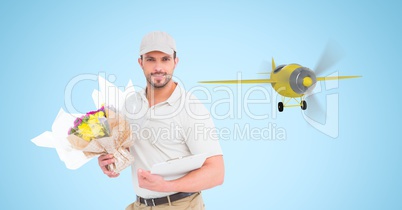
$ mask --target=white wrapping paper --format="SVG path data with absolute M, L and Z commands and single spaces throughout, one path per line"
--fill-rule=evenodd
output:
M 52 131 L 46 131 L 40 135 L 32 139 L 31 141 L 38 146 L 52 148 L 56 149 L 58 155 L 61 161 L 63 161 L 68 169 L 74 170 L 79 168 L 95 156 L 98 154 L 87 152 L 72 147 L 71 143 L 68 139 L 68 130 L 73 124 L 75 119 L 83 115 L 84 114 L 72 114 L 66 112 L 61 108 L 52 125 Z M 113 84 L 104 79 L 103 77 L 99 76 L 98 81 L 100 90 L 94 90 L 92 96 L 94 102 L 97 109 L 104 105 L 115 108 L 117 115 L 124 106 L 124 101 L 130 94 L 134 93 L 134 89 L 130 80 L 124 91 L 122 91 Z M 108 146 L 108 149 L 102 149 L 106 153 L 111 153 L 115 155 L 116 160 L 123 158 L 127 159 L 127 149 L 121 149 L 129 146 L 134 142 L 127 141 L 123 144 L 119 145 L 119 141 L 116 141 L 116 135 L 121 131 L 115 132 L 115 136 L 107 137 L 111 139 L 106 139 L 99 141 L 101 142 L 106 140 L 112 144 Z M 128 160 L 124 161 L 124 166 L 117 165 L 113 168 L 116 172 L 122 170 L 122 167 L 127 167 L 127 162 L 133 160 L 129 158 Z

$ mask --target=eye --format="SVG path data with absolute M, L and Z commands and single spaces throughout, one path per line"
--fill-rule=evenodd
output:
M 166 61 L 170 61 L 170 57 L 165 57 L 161 60 Z
M 155 58 L 146 58 L 146 61 L 150 62 L 155 60 L 153 59 Z

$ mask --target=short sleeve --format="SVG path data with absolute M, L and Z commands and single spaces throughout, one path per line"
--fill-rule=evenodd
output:
M 192 154 L 196 154 L 207 153 L 209 157 L 217 155 L 222 155 L 222 151 L 219 142 L 219 137 L 215 126 L 212 118 L 209 112 L 201 102 L 194 96 L 190 96 L 186 101 L 186 108 L 184 123 L 184 129 L 186 133 L 186 143 L 189 149 Z

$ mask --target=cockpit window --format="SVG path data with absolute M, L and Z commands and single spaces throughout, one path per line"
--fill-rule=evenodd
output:
M 275 68 L 274 73 L 278 73 L 281 69 L 282 71 L 282 68 L 286 65 L 279 65 Z

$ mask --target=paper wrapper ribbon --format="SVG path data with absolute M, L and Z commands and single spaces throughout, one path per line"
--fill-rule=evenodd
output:
M 109 165 L 109 170 L 119 173 L 124 169 L 131 165 L 134 160 L 134 158 L 127 149 L 134 144 L 133 140 L 130 136 L 131 132 L 130 127 L 127 121 L 123 117 L 108 109 L 106 109 L 107 122 L 108 122 L 110 130 L 110 136 L 91 140 L 89 142 L 73 134 L 69 135 L 67 138 L 73 148 L 80 150 L 88 157 L 92 157 L 97 155 L 108 154 L 113 154 L 115 159 L 115 163 L 113 165 Z

